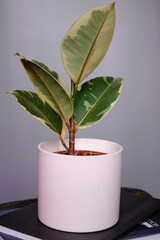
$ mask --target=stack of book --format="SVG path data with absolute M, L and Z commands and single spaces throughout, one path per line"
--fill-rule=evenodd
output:
M 7 204 L 7 206 L 12 206 L 13 209 L 7 209 L 6 204 L 0 204 L 0 214 L 2 215 L 0 218 L 0 240 L 34 240 L 38 239 L 45 240 L 106 240 L 120 239 L 122 240 L 133 239 L 141 239 L 145 240 L 150 239 L 160 239 L 160 199 L 156 199 L 147 193 L 141 190 L 126 188 L 122 188 L 121 196 L 120 211 L 120 218 L 117 224 L 111 228 L 103 231 L 92 233 L 71 233 L 59 231 L 49 228 L 44 225 L 38 220 L 37 207 L 37 200 L 23 201 L 23 203 L 27 203 L 23 207 L 18 203 Z

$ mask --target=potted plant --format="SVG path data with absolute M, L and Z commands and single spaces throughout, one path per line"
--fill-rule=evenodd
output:
M 101 6 L 90 10 L 80 17 L 71 27 L 63 39 L 61 46 L 61 54 L 63 63 L 66 70 L 71 79 L 71 84 L 70 93 L 67 85 L 61 76 L 53 70 L 42 63 L 32 60 L 26 58 L 17 53 L 30 79 L 38 93 L 28 91 L 16 90 L 10 92 L 16 99 L 21 106 L 28 112 L 44 124 L 59 137 L 59 139 L 46 141 L 42 143 L 38 146 L 38 166 L 39 170 L 38 177 L 38 215 L 41 222 L 50 227 L 60 230 L 74 232 L 90 232 L 102 230 L 110 227 L 117 223 L 119 216 L 120 188 L 121 182 L 121 170 L 122 148 L 119 144 L 108 141 L 95 139 L 75 139 L 76 132 L 80 129 L 84 129 L 93 125 L 102 119 L 111 109 L 119 98 L 123 83 L 122 78 L 106 77 L 97 77 L 93 79 L 82 82 L 98 65 L 106 54 L 112 39 L 115 25 L 115 2 L 106 6 Z M 68 131 L 69 139 L 65 139 L 65 132 L 66 128 Z

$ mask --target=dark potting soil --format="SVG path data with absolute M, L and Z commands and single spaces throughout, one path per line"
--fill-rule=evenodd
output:
M 99 152 L 95 151 L 81 150 L 76 150 L 75 152 L 75 156 L 94 156 L 101 155 L 105 155 L 108 153 Z M 55 153 L 65 155 L 69 155 L 67 151 L 56 151 L 58 152 L 53 152 Z

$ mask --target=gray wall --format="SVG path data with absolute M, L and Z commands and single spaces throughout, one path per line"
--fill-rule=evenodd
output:
M 71 0 L 62 0 L 58 1 L 54 0 L 27 0 L 0 0 L 0 109 L 1 109 L 0 120 L 0 202 L 22 199 L 33 198 L 37 196 L 37 144 L 47 139 L 56 138 L 47 128 L 23 110 L 9 94 L 7 96 L 6 92 L 14 89 L 25 89 L 35 91 L 18 59 L 14 54 L 18 51 L 23 55 L 28 58 L 36 59 L 45 63 L 61 74 L 64 79 L 69 83 L 69 78 L 66 73 L 61 62 L 60 49 L 61 40 L 73 22 L 81 15 L 90 8 L 110 3 L 112 1 L 102 0 L 83 0 L 79 1 Z M 159 154 L 160 146 L 160 13 L 160 0 L 118 0 L 116 4 L 117 19 L 114 37 L 108 53 L 103 61 L 95 71 L 91 74 L 90 78 L 103 75 L 119 76 L 124 78 L 124 85 L 121 97 L 113 109 L 103 120 L 93 127 L 80 131 L 76 137 L 86 137 L 106 139 L 118 142 L 123 145 L 124 149 L 123 165 L 122 170 L 122 186 L 140 188 L 146 190 L 156 197 L 160 197 L 160 158 Z

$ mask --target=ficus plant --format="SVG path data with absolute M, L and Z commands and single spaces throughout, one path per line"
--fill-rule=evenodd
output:
M 97 7 L 88 11 L 75 22 L 64 37 L 61 44 L 61 55 L 64 66 L 71 80 L 70 92 L 66 83 L 59 74 L 44 64 L 34 60 L 27 59 L 18 53 L 16 53 L 19 57 L 32 83 L 37 90 L 38 94 L 34 92 L 21 90 L 15 90 L 10 92 L 24 109 L 44 124 L 59 137 L 66 151 L 70 155 L 75 155 L 75 135 L 78 130 L 90 127 L 103 118 L 111 109 L 119 98 L 122 89 L 123 81 L 121 78 L 109 77 L 98 77 L 86 81 L 82 83 L 87 76 L 97 67 L 104 57 L 110 45 L 115 27 L 115 2 L 109 5 Z M 65 130 L 68 129 L 69 135 L 69 147 L 65 142 Z

